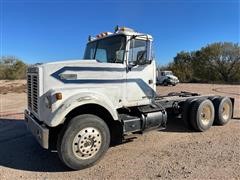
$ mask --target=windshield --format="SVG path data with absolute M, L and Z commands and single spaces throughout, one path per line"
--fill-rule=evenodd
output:
M 166 71 L 165 74 L 166 75 L 172 75 L 174 74 L 170 71 Z
M 85 51 L 84 58 L 85 59 L 95 59 L 100 62 L 111 63 L 122 63 L 124 59 L 125 48 L 126 40 L 125 36 L 121 36 L 120 35 L 116 36 L 113 36 L 96 41 L 88 43 Z

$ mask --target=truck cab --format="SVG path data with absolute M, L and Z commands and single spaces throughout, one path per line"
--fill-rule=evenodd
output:
M 173 74 L 172 71 L 166 70 L 163 71 L 157 70 L 157 75 L 156 84 L 159 85 L 165 85 L 163 86 L 172 85 L 174 86 L 179 83 L 179 81 L 178 77 Z
M 79 60 L 63 61 L 53 62 L 39 65 L 28 68 L 28 108 L 40 121 L 44 121 L 48 126 L 53 127 L 62 124 L 67 113 L 77 106 L 85 104 L 89 102 L 98 104 L 109 109 L 114 119 L 118 118 L 116 109 L 123 107 L 127 107 L 139 105 L 149 104 L 155 95 L 156 83 L 156 79 L 154 71 L 155 67 L 155 62 L 152 56 L 151 52 L 152 36 L 138 33 L 128 28 L 120 28 L 114 33 L 105 32 L 99 34 L 96 38 L 90 39 L 87 44 L 83 59 Z M 56 99 L 56 94 L 61 94 L 62 99 Z
M 28 128 L 32 133 L 43 148 L 48 149 L 57 149 L 60 158 L 65 165 L 73 169 L 77 170 L 89 167 L 96 163 L 106 152 L 110 144 L 119 144 L 128 134 L 141 134 L 147 131 L 166 128 L 168 113 L 182 118 L 189 125 L 194 129 L 198 131 L 205 131 L 210 128 L 214 121 L 222 125 L 227 123 L 231 119 L 233 110 L 233 100 L 229 98 L 225 98 L 216 96 L 202 96 L 196 93 L 183 92 L 170 94 L 166 96 L 159 96 L 156 92 L 156 66 L 152 51 L 152 47 L 153 39 L 151 35 L 137 32 L 132 29 L 124 27 L 117 27 L 114 32 L 104 32 L 99 34 L 95 37 L 89 37 L 86 47 L 83 59 L 54 62 L 30 66 L 27 71 L 27 94 L 28 106 L 25 112 L 25 118 Z

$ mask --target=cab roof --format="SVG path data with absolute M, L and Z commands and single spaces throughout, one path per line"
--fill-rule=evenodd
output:
M 92 42 L 97 40 L 106 38 L 107 37 L 118 35 L 133 36 L 137 36 L 136 39 L 142 39 L 147 40 L 147 39 L 151 41 L 153 40 L 152 36 L 151 35 L 137 32 L 130 28 L 126 27 L 116 27 L 118 28 L 114 30 L 116 31 L 112 33 L 113 32 L 104 32 L 99 34 L 95 37 L 93 37 L 89 36 L 89 42 Z

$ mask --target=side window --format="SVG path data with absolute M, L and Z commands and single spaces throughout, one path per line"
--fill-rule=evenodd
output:
M 147 41 L 134 39 L 132 40 L 131 40 L 130 44 L 129 57 L 129 61 L 132 62 L 136 62 L 137 60 L 138 55 L 143 52 L 147 50 Z M 146 56 L 147 56 L 147 53 L 143 54 Z
M 99 61 L 102 62 L 107 62 L 107 54 L 106 49 L 97 49 L 95 58 Z

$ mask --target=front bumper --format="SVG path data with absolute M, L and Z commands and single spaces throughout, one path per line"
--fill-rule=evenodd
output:
M 179 82 L 179 80 L 175 79 L 177 80 L 173 79 L 170 79 L 168 80 L 169 84 L 178 84 Z
M 31 116 L 30 112 L 27 110 L 26 109 L 24 114 L 25 116 L 25 120 L 28 128 L 40 144 L 43 148 L 48 149 L 49 145 L 49 130 L 44 124 L 40 124 L 33 116 Z

